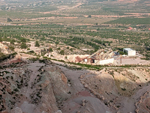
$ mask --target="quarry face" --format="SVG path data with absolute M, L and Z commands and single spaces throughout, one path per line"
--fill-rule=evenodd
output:
M 126 113 L 130 112 L 135 113 L 146 113 L 150 112 L 150 89 L 149 85 L 150 77 L 150 71 L 149 67 L 130 67 L 126 68 L 118 67 L 110 67 L 104 68 L 99 71 L 88 70 L 82 69 L 81 70 L 73 69 L 68 68 L 62 65 L 42 60 L 44 61 L 24 62 L 12 67 L 3 67 L 3 69 L 0 69 L 0 99 L 0 109 L 1 113 L 117 113 Z

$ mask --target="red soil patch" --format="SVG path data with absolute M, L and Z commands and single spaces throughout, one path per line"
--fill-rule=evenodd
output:
M 81 91 L 83 92 L 78 92 L 77 95 L 86 96 L 91 96 L 91 94 L 90 93 L 86 91 Z
M 10 64 L 8 65 L 13 64 L 20 63 L 24 62 L 20 59 L 14 59 L 12 60 L 11 60 L 1 63 L 1 65 L 7 65 Z

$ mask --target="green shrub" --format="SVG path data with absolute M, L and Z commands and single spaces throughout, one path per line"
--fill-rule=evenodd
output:
M 62 55 L 64 55 L 64 50 L 61 50 L 60 53 Z

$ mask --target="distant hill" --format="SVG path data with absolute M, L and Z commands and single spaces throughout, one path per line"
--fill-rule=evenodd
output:
M 79 2 L 84 1 L 88 2 L 86 1 L 91 2 L 100 2 L 107 1 L 111 2 L 112 1 L 125 2 L 136 2 L 140 3 L 149 2 L 149 0 L 0 0 L 0 1 L 11 2 L 41 2 L 39 1 L 44 2 Z
M 110 2 L 114 1 L 123 2 L 130 2 L 130 3 L 134 2 L 141 3 L 150 3 L 150 0 L 87 0 L 85 1 L 94 2 L 102 2 L 106 1 Z

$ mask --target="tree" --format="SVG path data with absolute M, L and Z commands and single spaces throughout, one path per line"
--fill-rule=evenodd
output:
M 9 42 L 12 44 L 14 44 L 15 40 L 14 39 Z
M 57 45 L 60 43 L 57 41 L 54 43 Z
M 25 38 L 21 38 L 21 42 L 25 43 L 26 41 L 26 39 Z
M 9 18 L 7 18 L 7 22 L 11 22 L 13 21 Z
M 49 52 L 53 52 L 53 49 L 51 48 L 49 48 Z
M 0 42 L 2 42 L 2 38 L 0 38 Z
M 15 47 L 14 49 L 14 46 L 9 46 L 9 49 L 12 51 L 14 51 Z
M 62 55 L 64 55 L 64 50 L 61 50 L 60 53 Z
M 73 36 L 69 36 L 69 38 L 73 38 Z
M 35 47 L 39 47 L 40 45 L 38 41 L 36 41 L 35 46 Z
M 27 47 L 26 43 L 22 43 L 21 45 L 21 49 L 26 49 Z
M 88 14 L 88 18 L 91 18 L 93 16 L 89 15 Z
M 73 48 L 70 48 L 70 51 L 73 51 Z

